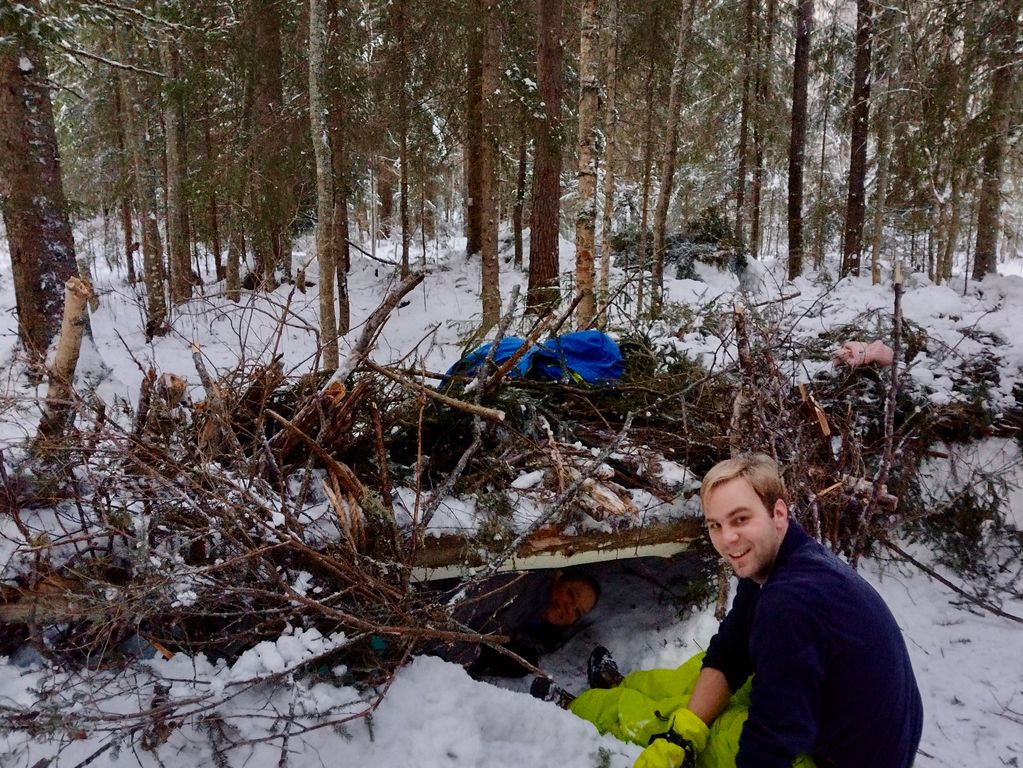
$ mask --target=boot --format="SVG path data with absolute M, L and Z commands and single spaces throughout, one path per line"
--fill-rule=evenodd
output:
M 567 710 L 569 706 L 575 697 L 548 678 L 536 677 L 533 681 L 530 688 L 530 695 L 541 700 L 555 703 L 561 708 Z
M 590 688 L 607 689 L 618 686 L 622 681 L 624 677 L 621 673 L 610 651 L 606 647 L 598 646 L 593 649 L 590 655 L 587 666 L 587 680 Z

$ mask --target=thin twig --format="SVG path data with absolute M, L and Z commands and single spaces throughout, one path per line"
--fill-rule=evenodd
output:
M 898 370 L 902 331 L 902 313 L 901 302 L 903 291 L 903 286 L 901 262 L 897 262 L 893 282 L 894 296 L 891 380 L 885 405 L 884 424 L 884 447 L 881 461 L 874 479 L 870 499 L 860 512 L 858 529 L 852 554 L 852 565 L 855 567 L 865 547 L 868 534 L 869 521 L 877 509 L 880 499 L 888 481 L 894 457 L 894 421 L 899 385 Z
M 157 77 L 161 79 L 166 79 L 168 75 L 157 71 L 118 61 L 71 46 L 63 42 L 58 42 L 57 45 L 63 50 L 71 55 L 78 56 L 103 64 L 116 69 L 120 69 Z
M 348 245 L 363 255 L 377 262 L 393 267 L 399 266 L 400 265 L 396 262 L 389 261 L 378 257 L 368 252 L 351 240 L 347 240 Z
M 980 607 L 998 616 L 1023 624 L 1023 618 L 1006 612 L 994 605 L 982 599 L 970 594 L 947 579 L 925 564 L 914 558 L 886 537 L 880 537 L 879 541 L 896 554 L 917 567 L 928 575 Z

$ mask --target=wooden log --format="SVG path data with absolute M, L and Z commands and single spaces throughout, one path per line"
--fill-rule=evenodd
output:
M 687 549 L 705 536 L 702 518 L 687 517 L 680 519 L 610 532 L 598 531 L 569 535 L 551 526 L 540 529 L 525 539 L 513 555 L 499 570 L 505 571 L 560 567 L 611 560 L 650 556 L 667 557 Z M 484 565 L 493 556 L 502 550 L 504 542 L 485 542 L 473 537 L 456 535 L 426 537 L 418 550 L 414 565 L 413 581 L 432 580 L 462 575 L 466 570 Z

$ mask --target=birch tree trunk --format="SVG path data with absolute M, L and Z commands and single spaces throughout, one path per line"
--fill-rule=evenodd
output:
M 607 22 L 603 29 L 602 38 L 606 32 L 611 38 L 602 47 L 604 54 L 603 66 L 606 97 L 604 112 L 604 130 L 605 136 L 602 223 L 601 227 L 600 250 L 601 258 L 598 298 L 601 309 L 597 324 L 604 329 L 607 324 L 606 304 L 609 292 L 609 274 L 611 254 L 610 243 L 614 209 L 616 146 L 618 119 L 616 108 L 620 38 L 618 0 L 609 0 Z
M 325 70 L 324 53 L 326 30 L 322 0 L 309 0 L 309 106 L 312 142 L 316 169 L 316 207 L 317 217 L 315 233 L 316 255 L 319 271 L 318 285 L 321 335 L 323 354 L 323 367 L 327 370 L 337 370 L 339 363 L 339 354 L 334 300 L 335 262 L 331 232 L 333 209 L 333 184 L 330 149 L 324 97 L 322 91 Z
M 578 210 L 576 224 L 576 292 L 582 296 L 576 310 L 576 327 L 583 330 L 591 325 L 595 316 L 594 273 L 594 259 L 596 211 L 597 163 L 597 134 L 599 83 L 597 48 L 600 23 L 597 0 L 584 0 L 581 8 L 579 73 L 580 81 L 577 163 L 578 195 Z
M 664 253 L 667 215 L 671 200 L 678 145 L 678 135 L 682 105 L 682 95 L 688 64 L 693 24 L 698 0 L 686 0 L 683 7 L 675 44 L 672 74 L 670 80 L 668 114 L 664 152 L 661 159 L 660 182 L 654 220 L 652 282 L 650 295 L 651 317 L 659 317 L 662 305 Z

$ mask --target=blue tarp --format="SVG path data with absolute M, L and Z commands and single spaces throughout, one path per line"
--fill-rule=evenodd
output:
M 608 384 L 620 379 L 625 368 L 619 347 L 609 336 L 595 329 L 565 334 L 535 345 L 526 352 L 509 373 L 508 377 L 556 381 L 579 381 L 594 385 Z M 475 374 L 488 355 L 491 345 L 485 344 L 464 357 L 447 371 L 448 376 L 456 375 L 470 377 Z M 494 355 L 494 363 L 499 366 L 510 358 L 526 341 L 519 337 L 507 337 L 499 343 Z

